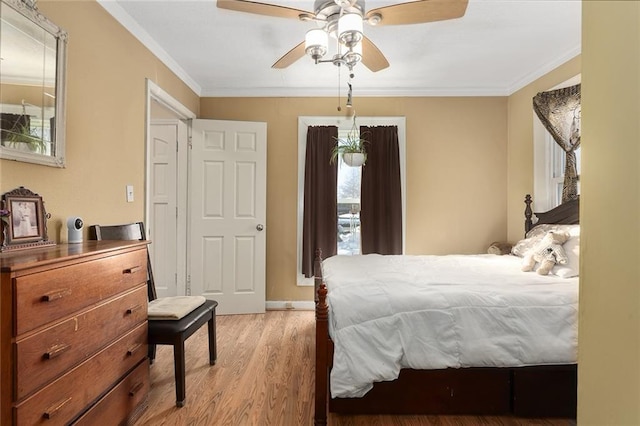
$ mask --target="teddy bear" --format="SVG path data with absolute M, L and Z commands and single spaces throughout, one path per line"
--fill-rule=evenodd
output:
M 537 263 L 540 263 L 536 271 L 539 275 L 547 275 L 551 270 L 555 264 L 566 264 L 568 260 L 565 250 L 562 246 L 569 238 L 569 232 L 553 231 L 549 231 L 544 236 L 531 250 L 526 253 L 523 259 L 522 271 L 532 271 Z

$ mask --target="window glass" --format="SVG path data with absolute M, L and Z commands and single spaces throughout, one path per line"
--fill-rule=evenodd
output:
M 547 131 L 546 136 L 547 143 L 551 145 L 551 152 L 552 172 L 550 178 L 550 185 L 554 188 L 552 189 L 553 197 L 553 207 L 554 207 L 562 203 L 562 194 L 564 183 L 564 170 L 566 158 L 566 153 L 553 139 L 551 135 Z M 579 177 L 581 173 L 581 146 L 575 150 L 576 162 L 576 168 Z M 578 180 L 578 195 L 580 192 L 580 183 Z
M 360 202 L 362 167 L 348 167 L 340 157 L 338 165 L 337 194 L 338 222 L 337 226 L 338 234 L 338 254 L 343 255 L 349 255 L 360 254 Z

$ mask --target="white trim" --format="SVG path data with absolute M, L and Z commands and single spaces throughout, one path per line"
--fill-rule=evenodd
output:
M 315 311 L 315 301 L 266 301 L 266 310 L 294 310 Z
M 412 87 L 402 88 L 396 87 L 390 88 L 362 87 L 358 86 L 358 97 L 427 97 L 431 96 L 444 97 L 498 96 L 509 96 L 512 92 L 506 87 L 484 87 L 480 88 L 472 87 L 453 88 L 441 87 Z M 226 88 L 204 89 L 201 94 L 202 97 L 335 97 L 335 87 L 318 88 L 300 87 L 255 87 L 247 88 L 235 87 L 233 88 Z
M 194 113 L 165 91 L 153 81 L 149 79 L 146 79 L 148 96 L 159 103 L 159 104 L 173 112 L 177 115 L 179 119 L 192 119 L 196 118 L 196 114 Z M 147 104 L 148 108 L 151 104 Z
M 561 56 L 555 60 L 548 63 L 535 70 L 535 71 L 527 75 L 516 81 L 508 87 L 505 88 L 505 92 L 507 92 L 507 96 L 511 95 L 534 81 L 547 74 L 558 67 L 581 54 L 581 44 L 569 50 L 566 54 Z M 563 85 L 569 86 L 578 83 L 568 84 L 564 81 Z
M 533 117 L 534 162 L 534 179 L 533 202 L 532 209 L 535 211 L 547 211 L 554 207 L 554 196 L 551 181 L 553 168 L 552 153 L 553 145 L 548 142 L 550 136 L 542 123 L 534 111 L 532 111 Z
M 299 116 L 298 121 L 298 201 L 297 224 L 297 242 L 296 281 L 298 286 L 314 286 L 313 278 L 306 278 L 301 272 L 302 246 L 302 236 L 304 201 L 304 168 L 306 153 L 306 135 L 308 126 L 333 125 L 349 130 L 353 123 L 352 117 L 321 116 Z M 365 117 L 357 116 L 357 125 L 373 126 L 382 125 L 396 125 L 398 129 L 399 152 L 401 173 L 402 209 L 402 229 L 403 243 L 402 252 L 405 253 L 406 235 L 406 117 Z
M 149 191 L 151 155 L 151 133 L 150 129 L 151 123 L 151 103 L 156 102 L 174 113 L 179 120 L 187 120 L 195 118 L 196 114 L 191 111 L 177 100 L 170 95 L 154 82 L 147 78 L 146 81 L 145 140 L 145 223 L 149 223 L 150 215 L 150 196 Z M 183 160 L 180 158 L 187 154 L 179 152 L 179 166 Z M 178 204 L 180 205 L 180 199 Z
M 199 96 L 201 96 L 202 88 L 145 30 L 116 2 L 111 0 L 97 0 L 98 3 L 119 23 L 135 37 L 188 86 Z
M 145 171 L 144 222 L 150 226 L 151 206 L 150 187 L 152 154 L 151 133 L 151 102 L 156 102 L 176 115 L 176 120 L 154 120 L 154 122 L 179 121 L 191 120 L 196 117 L 194 113 L 166 92 L 150 79 L 146 79 L 145 120 Z M 178 246 L 178 253 L 185 253 L 177 261 L 178 286 L 178 295 L 185 295 L 186 291 L 187 264 L 186 253 L 188 228 L 187 227 L 187 179 L 188 155 L 186 143 L 178 144 L 178 156 L 177 160 L 178 174 L 177 182 L 178 228 L 176 245 Z M 178 123 L 179 139 L 187 141 L 190 124 Z M 149 235 L 149 240 L 154 236 Z M 147 225 L 148 230 L 152 228 Z M 180 247 L 185 248 L 180 251 Z

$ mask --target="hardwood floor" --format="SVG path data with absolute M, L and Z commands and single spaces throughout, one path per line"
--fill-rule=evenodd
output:
M 180 409 L 175 406 L 175 395 L 172 347 L 159 346 L 156 360 L 151 367 L 151 389 L 148 408 L 134 425 L 222 425 L 275 425 L 292 426 L 313 424 L 314 388 L 315 320 L 313 311 L 270 311 L 263 315 L 217 316 L 218 357 L 216 365 L 209 367 L 206 327 L 202 328 L 186 341 L 186 405 Z M 329 422 L 330 426 L 407 426 L 430 425 L 450 426 L 501 425 L 509 426 L 542 425 L 572 426 L 576 422 L 564 419 L 520 419 L 511 417 L 449 416 L 342 416 L 330 413 Z

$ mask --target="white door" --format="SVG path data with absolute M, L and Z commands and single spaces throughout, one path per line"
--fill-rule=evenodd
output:
M 151 262 L 158 297 L 174 296 L 178 294 L 177 250 L 177 151 L 179 131 L 179 122 L 175 120 L 169 124 L 151 124 L 150 129 L 150 183 L 149 187 L 150 215 L 147 232 L 147 238 L 153 242 L 149 246 Z M 181 126 L 187 127 L 183 122 Z
M 192 120 L 192 146 L 190 152 L 190 177 L 189 182 L 190 218 L 189 245 L 190 251 L 188 287 L 193 295 L 201 295 L 218 301 L 217 314 L 261 313 L 265 311 L 266 215 L 266 123 L 230 121 Z

